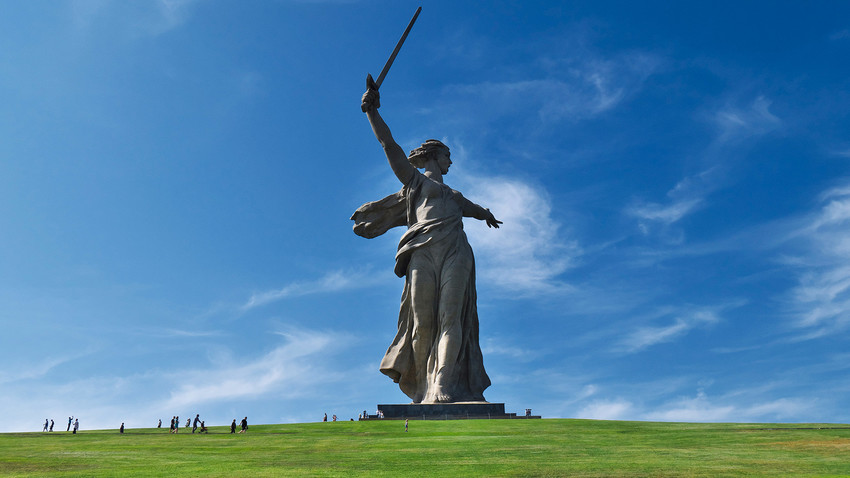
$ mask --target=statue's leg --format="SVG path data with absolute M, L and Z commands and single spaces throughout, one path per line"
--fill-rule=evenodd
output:
M 437 285 L 433 264 L 428 259 L 427 254 L 415 253 L 411 259 L 408 270 L 408 279 L 410 283 L 411 302 L 413 314 L 412 348 L 414 365 L 417 376 L 417 392 L 413 400 L 416 404 L 424 400 L 429 388 L 428 368 L 435 331 L 435 302 Z
M 460 368 L 466 365 L 459 363 L 459 356 L 463 343 L 464 334 L 462 328 L 464 321 L 462 316 L 466 302 L 473 263 L 471 256 L 463 253 L 463 249 L 447 257 L 440 278 L 438 316 L 438 366 L 436 376 L 437 383 L 435 401 L 445 402 L 460 401 L 467 399 L 468 391 L 468 384 L 458 384 Z

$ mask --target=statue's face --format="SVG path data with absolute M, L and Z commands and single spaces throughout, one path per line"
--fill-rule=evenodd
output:
M 447 174 L 450 166 L 452 162 L 450 158 L 450 151 L 446 148 L 441 148 L 437 154 L 437 161 L 442 175 L 443 174 Z

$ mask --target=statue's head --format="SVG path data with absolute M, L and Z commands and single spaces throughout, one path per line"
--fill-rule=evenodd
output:
M 436 160 L 440 151 L 448 152 L 449 148 L 440 141 L 435 139 L 429 139 L 419 147 L 411 151 L 408 157 L 408 161 L 416 168 L 423 168 L 428 161 L 432 159 Z

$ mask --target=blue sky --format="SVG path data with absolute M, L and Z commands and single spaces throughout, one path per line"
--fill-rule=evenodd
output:
M 850 7 L 844 2 L 467 2 L 428 1 L 382 88 L 382 114 L 406 151 L 428 138 L 439 138 L 451 147 L 454 164 L 446 182 L 505 221 L 497 231 L 469 218 L 464 226 L 476 254 L 482 349 L 492 384 L 484 396 L 518 413 L 529 407 L 544 417 L 692 421 L 850 422 L 850 132 Z M 367 73 L 377 75 L 418 3 L 405 1 L 30 1 L 0 5 L 0 345 L 0 431 L 39 430 L 45 418 L 79 417 L 83 428 L 142 427 L 198 413 L 214 426 L 248 415 L 250 423 L 313 422 L 326 413 L 348 419 L 381 403 L 405 403 L 408 397 L 376 369 L 395 333 L 402 282 L 391 273 L 399 229 L 370 241 L 352 234 L 350 215 L 360 205 L 399 189 L 359 104 Z

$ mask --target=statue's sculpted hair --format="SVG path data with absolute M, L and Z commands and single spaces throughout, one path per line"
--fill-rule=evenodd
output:
M 435 139 L 429 139 L 419 147 L 411 151 L 408 157 L 408 161 L 416 168 L 423 168 L 429 159 L 436 158 L 435 153 L 442 148 L 448 150 L 448 147 L 440 141 Z

